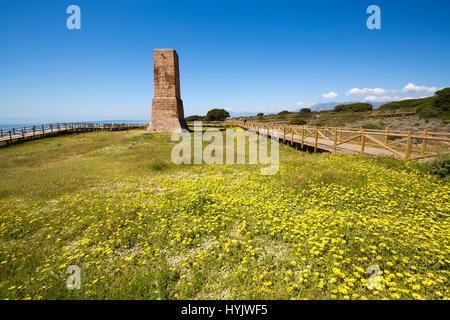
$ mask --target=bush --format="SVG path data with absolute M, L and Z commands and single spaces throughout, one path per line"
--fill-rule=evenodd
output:
M 285 115 L 289 114 L 289 111 L 285 110 L 282 111 L 277 114 L 280 115 Z
M 434 161 L 431 163 L 430 170 L 429 168 L 430 173 L 437 175 L 442 178 L 449 178 L 450 176 L 450 157 L 448 156 L 444 156 L 439 158 L 438 158 Z
M 304 119 L 300 118 L 295 118 L 291 120 L 287 123 L 290 125 L 306 125 L 307 123 Z
M 419 107 L 416 112 L 419 116 L 425 119 L 431 118 L 435 118 L 439 117 L 443 113 L 440 109 L 433 106 L 427 105 L 423 105 Z
M 204 117 L 203 116 L 195 115 L 191 115 L 193 116 L 189 116 L 184 119 L 188 122 L 197 121 L 203 121 Z
M 335 106 L 334 111 L 339 112 L 347 111 L 348 112 L 358 112 L 369 111 L 373 109 L 373 105 L 368 103 L 355 103 L 351 104 L 343 104 Z
M 450 117 L 450 88 L 446 88 L 441 90 L 436 91 L 434 96 L 424 98 L 416 99 L 410 99 L 398 101 L 395 101 L 388 103 L 381 105 L 378 110 L 386 110 L 409 109 L 415 109 L 419 116 L 425 119 L 432 118 L 436 118 L 445 119 Z
M 311 109 L 309 108 L 303 108 L 298 112 L 301 114 L 311 113 Z
M 261 117 L 264 116 L 264 113 L 259 113 L 258 112 L 257 117 Z
M 209 111 L 208 112 L 204 118 L 205 121 L 223 121 L 230 116 L 229 112 L 228 112 L 224 109 L 218 109 L 216 108 Z
M 379 122 L 369 122 L 363 125 L 364 128 L 367 129 L 382 129 L 386 128 L 386 124 L 383 122 L 381 121 L 377 121 Z
M 395 101 L 381 105 L 378 109 L 378 110 L 383 111 L 395 110 L 400 109 L 414 109 L 418 110 L 418 108 L 423 107 L 433 107 L 436 97 L 434 96 L 435 97 L 430 97 L 418 99 L 409 99 L 405 100 Z
M 449 111 L 450 109 L 450 88 L 446 88 L 435 92 L 436 97 L 434 101 L 434 107 L 444 112 Z

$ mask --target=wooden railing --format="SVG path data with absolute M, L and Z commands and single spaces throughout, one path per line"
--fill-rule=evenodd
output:
M 320 149 L 332 152 L 343 152 L 376 156 L 392 156 L 406 160 L 418 160 L 432 158 L 450 153 L 450 132 L 412 131 L 406 131 L 394 130 L 387 128 L 382 130 L 358 128 L 334 127 L 320 127 L 288 125 L 253 121 L 228 120 L 224 122 L 215 122 L 214 126 L 237 126 L 255 131 L 259 134 L 276 137 L 286 143 L 297 144 L 302 147 L 307 146 L 311 147 L 315 152 Z
M 109 131 L 123 130 L 146 127 L 149 124 L 139 123 L 83 123 L 74 122 L 70 123 L 63 123 L 45 124 L 32 126 L 28 126 L 5 129 L 0 129 L 0 142 L 4 142 L 9 143 L 17 140 L 21 140 L 37 138 L 64 132 L 72 132 L 108 130 Z
M 368 117 L 385 116 L 404 116 L 411 115 L 416 113 L 416 110 L 396 110 L 394 111 L 373 111 L 368 114 Z
M 283 126 L 272 126 L 267 124 L 262 127 L 256 122 L 242 123 L 241 126 L 270 135 L 273 135 L 281 139 L 292 143 L 298 142 L 302 145 L 308 145 L 313 147 L 315 151 L 321 149 L 333 152 L 337 151 L 372 155 L 375 156 L 392 156 L 406 160 L 415 160 L 431 158 L 450 153 L 450 132 L 430 132 L 426 130 L 420 132 L 393 130 L 387 128 L 383 130 L 328 127 L 292 126 L 287 125 Z

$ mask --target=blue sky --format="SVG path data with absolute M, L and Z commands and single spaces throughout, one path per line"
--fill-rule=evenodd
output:
M 450 62 L 450 18 L 450 1 L 263 1 L 230 0 L 188 1 L 163 1 L 35 0 L 0 0 L 0 122 L 69 121 L 112 119 L 149 119 L 153 94 L 153 48 L 173 48 L 177 50 L 180 60 L 181 94 L 186 115 L 203 114 L 213 107 L 223 107 L 234 112 L 275 112 L 286 109 L 292 110 L 318 102 L 341 101 L 379 101 L 431 95 L 438 88 L 449 86 Z M 66 26 L 66 8 L 73 3 L 81 8 L 81 30 L 68 30 Z M 381 30 L 369 30 L 366 26 L 367 6 L 377 4 L 381 10 Z

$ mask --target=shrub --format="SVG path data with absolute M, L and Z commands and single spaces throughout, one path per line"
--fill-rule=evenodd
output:
M 351 104 L 346 104 L 336 105 L 334 109 L 334 111 L 339 112 L 347 111 L 348 112 L 358 112 L 369 111 L 373 109 L 373 108 L 372 104 L 366 103 L 355 103 Z
M 303 108 L 298 112 L 301 114 L 311 113 L 311 109 L 309 108 Z
M 191 115 L 193 116 L 189 116 L 184 119 L 188 122 L 197 121 L 201 121 L 205 118 L 203 116 L 195 115 Z
M 209 111 L 208 112 L 204 118 L 205 121 L 223 121 L 230 116 L 229 112 L 228 112 L 224 109 L 220 109 L 214 108 L 216 109 L 212 109 Z
M 261 117 L 264 116 L 264 113 L 259 113 L 258 112 L 257 117 Z
M 285 110 L 282 111 L 277 114 L 280 115 L 285 115 L 289 114 L 289 111 Z
M 300 118 L 295 118 L 291 120 L 287 123 L 290 125 L 306 125 L 307 123 L 304 119 Z
M 376 122 L 370 122 L 363 125 L 364 128 L 367 129 L 383 129 L 387 126 L 386 125 L 384 122 L 380 121 Z
M 438 158 L 431 163 L 430 170 L 429 168 L 430 173 L 434 174 L 442 178 L 449 178 L 450 176 L 450 158 L 449 156 L 446 156 Z
M 435 92 L 436 97 L 434 101 L 434 106 L 438 109 L 444 112 L 449 111 L 450 109 L 450 88 L 446 88 Z
M 150 169 L 156 171 L 161 171 L 166 169 L 170 167 L 169 166 L 168 162 L 167 162 L 163 160 L 155 160 L 149 164 L 148 167 Z
M 402 109 L 416 109 L 416 110 L 420 107 L 433 107 L 434 103 L 434 101 L 436 97 L 426 97 L 428 98 L 416 99 L 410 99 L 390 102 L 385 104 L 381 105 L 378 110 L 383 111 Z
M 426 119 L 429 118 L 434 118 L 439 117 L 442 113 L 442 111 L 440 109 L 430 105 L 423 105 L 419 107 L 416 112 L 419 116 Z

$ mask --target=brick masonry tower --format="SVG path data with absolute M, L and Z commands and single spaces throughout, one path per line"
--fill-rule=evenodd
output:
M 168 132 L 181 131 L 181 129 L 188 129 L 184 116 L 183 104 L 180 95 L 180 85 L 179 72 L 178 55 L 174 49 L 154 49 L 154 97 L 152 101 L 152 116 L 148 131 L 153 132 Z

